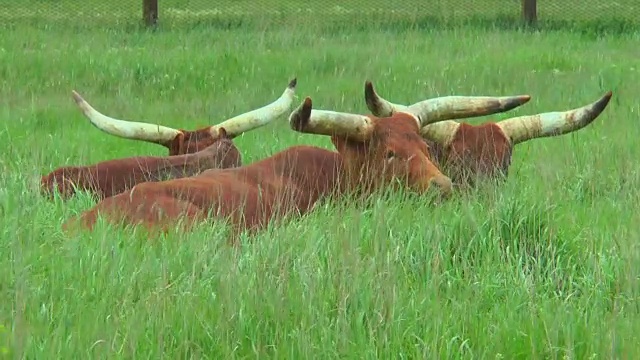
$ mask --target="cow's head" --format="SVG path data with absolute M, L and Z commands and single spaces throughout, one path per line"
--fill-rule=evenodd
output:
M 514 146 L 531 139 L 561 135 L 578 130 L 590 124 L 606 107 L 612 95 L 610 91 L 590 105 L 563 112 L 551 112 L 534 115 L 516 117 L 497 122 L 490 122 L 475 126 L 450 120 L 434 123 L 422 128 L 421 133 L 432 151 L 434 162 L 458 184 L 469 186 L 473 184 L 477 178 L 503 178 L 507 176 Z M 407 106 L 392 103 L 379 96 L 374 89 L 370 81 L 365 84 L 365 97 L 368 109 L 376 116 L 390 116 L 407 108 Z M 484 97 L 471 97 L 451 96 L 444 99 L 449 99 L 451 108 L 464 109 L 474 102 L 483 101 Z M 529 95 L 511 98 L 521 100 L 509 103 L 494 97 L 504 104 L 498 112 L 507 111 L 525 103 L 529 100 Z M 486 115 L 486 112 L 466 113 L 459 111 L 457 118 Z
M 521 98 L 493 99 L 456 108 L 438 105 L 447 103 L 446 99 L 434 99 L 422 101 L 383 117 L 361 115 L 322 110 L 312 110 L 312 100 L 308 97 L 290 116 L 290 127 L 299 132 L 331 136 L 332 142 L 342 157 L 347 181 L 351 184 L 377 187 L 391 183 L 402 184 L 422 193 L 434 185 L 446 194 L 451 192 L 451 180 L 446 176 L 431 162 L 429 150 L 420 133 L 420 129 L 434 122 L 456 117 L 458 113 L 489 113 L 496 112 L 513 102 L 520 102 Z
M 265 125 L 289 111 L 293 101 L 297 82 L 295 78 L 290 82 L 282 95 L 275 101 L 261 108 L 234 117 L 215 125 L 193 131 L 182 130 L 149 123 L 128 121 L 111 118 L 99 112 L 83 99 L 77 92 L 73 90 L 73 98 L 83 113 L 95 127 L 109 134 L 127 139 L 138 140 L 159 144 L 169 149 L 169 155 L 179 155 L 197 152 L 204 149 L 220 139 L 231 139 L 243 133 Z

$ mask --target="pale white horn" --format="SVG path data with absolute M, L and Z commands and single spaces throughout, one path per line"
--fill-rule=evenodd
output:
M 452 120 L 447 120 L 445 121 L 437 122 L 421 128 L 420 133 L 422 137 L 440 145 L 440 146 L 444 147 L 448 146 L 451 142 L 459 127 L 460 127 L 460 123 Z
M 510 139 L 513 145 L 535 138 L 557 136 L 578 130 L 585 127 L 595 120 L 604 110 L 607 106 L 612 96 L 612 92 L 609 91 L 595 102 L 585 106 L 567 111 L 561 112 L 550 112 L 527 116 L 523 116 L 507 119 L 496 123 L 501 129 Z
M 168 145 L 180 132 L 179 130 L 159 125 L 141 122 L 136 122 L 116 119 L 105 115 L 95 109 L 78 93 L 74 90 L 72 94 L 74 100 L 83 113 L 89 120 L 93 126 L 108 134 L 128 139 L 144 141 L 164 145 Z
M 473 117 L 482 116 L 509 111 L 528 102 L 532 98 L 528 95 L 523 95 L 499 97 L 477 96 L 447 96 L 424 100 L 409 106 L 396 104 L 392 103 L 378 95 L 375 90 L 371 81 L 365 82 L 365 100 L 368 108 L 374 116 L 383 117 L 387 117 L 397 112 L 402 112 L 411 114 L 418 118 L 420 127 L 440 121 Z
M 295 98 L 295 91 L 297 84 L 297 78 L 293 78 L 289 83 L 287 87 L 279 98 L 273 102 L 261 108 L 253 110 L 243 114 L 236 116 L 216 125 L 210 127 L 210 131 L 213 136 L 217 136 L 220 128 L 224 128 L 228 136 L 232 138 L 240 135 L 245 132 L 264 126 L 289 111 Z
M 374 126 L 372 121 L 369 117 L 355 114 L 323 110 L 313 110 L 311 98 L 307 96 L 303 103 L 296 109 L 291 114 L 289 118 L 290 125 L 293 130 L 303 133 L 333 136 L 331 135 L 343 136 L 356 141 L 366 141 L 371 137 Z

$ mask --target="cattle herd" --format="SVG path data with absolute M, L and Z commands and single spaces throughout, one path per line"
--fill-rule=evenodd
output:
M 394 104 L 380 96 L 369 81 L 365 82 L 364 97 L 371 116 L 315 109 L 309 96 L 293 111 L 297 79 L 292 79 L 279 98 L 268 105 L 205 128 L 191 131 L 150 124 L 115 119 L 98 112 L 74 90 L 73 98 L 82 112 L 95 127 L 111 135 L 163 145 L 170 150 L 167 157 L 141 156 L 100 162 L 95 165 L 58 168 L 41 179 L 41 191 L 50 198 L 57 195 L 67 200 L 78 191 L 87 191 L 99 197 L 98 204 L 63 224 L 66 230 L 73 224 L 92 230 L 99 216 L 110 222 L 144 226 L 165 231 L 172 227 L 186 227 L 213 219 L 229 222 L 233 233 L 263 229 L 269 222 L 288 216 L 299 216 L 310 211 L 318 201 L 355 192 L 366 194 L 385 187 L 401 186 L 419 193 L 434 190 L 440 199 L 445 199 L 453 192 L 474 186 L 476 178 L 499 179 L 507 176 L 514 146 L 530 139 L 559 135 L 578 130 L 588 125 L 604 111 L 613 95 L 609 91 L 592 104 L 562 112 L 549 112 L 481 124 L 476 126 L 453 120 L 506 112 L 530 101 L 529 95 L 501 97 L 477 96 L 449 96 L 424 100 L 411 105 Z M 293 146 L 252 164 L 243 164 L 240 153 L 231 140 L 244 132 L 264 126 L 289 112 L 290 129 L 302 133 L 329 136 L 336 151 L 305 145 Z

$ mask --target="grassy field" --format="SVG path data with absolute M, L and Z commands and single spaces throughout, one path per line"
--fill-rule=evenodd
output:
M 353 0 L 349 1 L 339 0 L 290 0 L 284 1 L 256 0 L 163 0 L 158 3 L 160 23 L 165 28 L 177 27 L 181 28 L 197 26 L 231 28 L 229 27 L 258 28 L 281 23 L 309 26 L 310 22 L 320 23 L 325 27 L 362 26 L 373 24 L 396 28 L 400 26 L 429 28 L 456 26 L 461 23 L 472 23 L 477 26 L 511 28 L 522 25 L 521 0 L 433 0 L 425 1 L 415 0 L 375 1 Z M 76 0 L 0 0 L 0 27 L 29 23 L 34 26 L 49 28 L 57 24 L 66 27 L 83 28 L 100 26 L 111 27 L 115 22 L 120 26 L 136 26 L 141 22 L 142 0 L 123 0 L 112 2 L 97 0 L 80 1 Z M 620 0 L 603 2 L 575 0 L 538 1 L 538 21 L 546 28 L 564 29 L 577 27 L 590 32 L 609 31 L 623 33 L 631 29 L 640 30 L 640 6 L 637 0 Z
M 566 32 L 540 34 L 466 29 L 451 30 L 318 32 L 312 25 L 298 28 L 285 27 L 267 32 L 201 29 L 148 32 L 105 30 L 34 29 L 25 25 L 4 30 L 0 36 L 0 232 L 0 356 L 35 359 L 112 358 L 391 358 L 504 358 L 632 359 L 639 357 L 640 177 L 640 125 L 638 35 L 597 38 Z M 485 95 L 531 94 L 532 102 L 496 118 L 581 107 L 611 89 L 615 96 L 605 113 L 590 127 L 568 136 L 535 140 L 518 146 L 508 181 L 434 208 L 400 194 L 372 200 L 366 207 L 344 204 L 325 204 L 309 215 L 250 237 L 240 253 L 224 246 L 224 228 L 201 228 L 192 233 L 148 239 L 141 232 L 101 227 L 94 232 L 68 236 L 61 232 L 61 223 L 95 203 L 88 195 L 65 202 L 43 200 L 37 192 L 38 178 L 56 167 L 144 154 L 165 155 L 165 148 L 111 137 L 91 127 L 70 99 L 75 88 L 94 106 L 113 116 L 193 129 L 263 105 L 278 97 L 292 76 L 298 76 L 298 97 L 311 96 L 317 108 L 364 113 L 363 82 L 372 79 L 381 95 L 395 102 L 406 103 L 448 94 Z M 283 119 L 236 139 L 247 164 L 297 143 L 333 148 L 328 138 L 294 133 Z

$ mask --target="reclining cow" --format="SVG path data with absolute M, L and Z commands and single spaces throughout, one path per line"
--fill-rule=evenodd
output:
M 164 157 L 142 156 L 104 161 L 88 166 L 69 166 L 56 169 L 41 179 L 41 188 L 44 195 L 52 196 L 56 190 L 64 200 L 74 195 L 77 190 L 88 191 L 103 199 L 125 191 L 141 182 L 153 182 L 196 175 L 207 169 L 221 169 L 242 166 L 241 155 L 232 141 L 233 137 L 245 132 L 265 125 L 289 111 L 293 102 L 297 82 L 294 78 L 289 84 L 282 95 L 273 103 L 230 119 L 216 126 L 190 133 L 190 139 L 199 138 L 200 142 L 191 142 L 184 146 L 182 141 L 176 141 L 177 147 L 171 153 L 181 154 Z M 109 118 L 96 111 L 76 93 L 75 100 L 94 124 L 99 124 L 105 129 L 118 129 L 118 134 L 134 135 L 138 139 L 162 139 L 169 139 L 168 130 L 152 130 L 156 126 L 151 124 L 131 123 Z M 179 132 L 174 139 L 183 139 L 184 132 Z M 158 137 L 152 134 L 161 134 L 166 134 Z
M 312 101 L 308 97 L 289 117 L 291 129 L 303 133 L 330 136 L 336 151 L 310 146 L 293 146 L 265 159 L 242 167 L 206 172 L 193 177 L 154 183 L 142 183 L 123 193 L 106 199 L 65 224 L 65 230 L 73 223 L 92 229 L 100 215 L 113 223 L 140 224 L 150 229 L 165 229 L 180 224 L 187 227 L 211 217 L 230 221 L 234 234 L 244 230 L 255 231 L 285 216 L 306 214 L 321 199 L 357 190 L 370 192 L 398 182 L 422 194 L 434 186 L 445 196 L 451 192 L 451 181 L 430 161 L 428 148 L 419 133 L 420 129 L 433 121 L 443 120 L 456 114 L 448 112 L 450 105 L 446 99 L 424 100 L 388 117 L 379 117 L 312 109 Z M 460 102 L 474 105 L 466 111 L 489 114 L 516 107 L 523 99 L 515 98 L 469 98 Z M 457 110 L 465 112 L 465 106 L 461 104 Z M 435 113 L 441 113 L 436 120 Z
M 497 122 L 489 122 L 478 125 L 472 125 L 449 120 L 435 123 L 422 128 L 421 133 L 430 148 L 434 163 L 458 185 L 466 187 L 472 187 L 477 179 L 504 179 L 508 175 L 513 149 L 517 144 L 536 138 L 556 136 L 576 131 L 587 126 L 599 116 L 607 106 L 612 96 L 611 90 L 593 103 L 579 108 L 561 112 L 551 112 L 511 118 Z M 404 111 L 407 106 L 392 103 L 379 96 L 374 89 L 371 81 L 366 81 L 365 86 L 365 98 L 368 109 L 376 116 L 391 116 L 395 113 Z M 458 118 L 466 118 L 469 113 L 460 112 Z M 529 100 L 529 96 L 522 96 L 522 105 Z
M 298 81 L 294 78 L 289 84 L 287 90 L 283 96 L 275 102 L 267 106 L 265 110 L 261 109 L 229 119 L 219 124 L 191 131 L 147 123 L 122 120 L 109 117 L 99 112 L 92 107 L 77 93 L 73 91 L 73 97 L 83 113 L 89 120 L 91 124 L 100 130 L 111 135 L 127 139 L 159 144 L 169 149 L 169 155 L 178 155 L 199 152 L 221 138 L 233 139 L 243 133 L 265 125 L 273 119 L 260 116 L 266 111 L 275 114 L 282 114 L 289 110 L 293 94 Z M 224 134 L 220 132 L 221 127 L 226 130 Z

